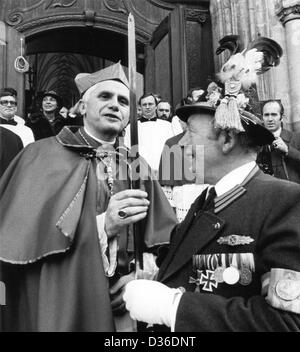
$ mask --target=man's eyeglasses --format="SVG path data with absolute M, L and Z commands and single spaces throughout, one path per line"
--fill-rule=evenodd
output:
M 17 106 L 17 102 L 16 101 L 6 100 L 0 100 L 0 104 L 4 106 L 8 106 L 10 104 L 12 106 Z

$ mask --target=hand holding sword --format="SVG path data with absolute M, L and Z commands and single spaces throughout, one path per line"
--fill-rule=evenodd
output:
M 137 110 L 136 87 L 136 50 L 135 27 L 135 23 L 134 16 L 130 13 L 128 17 L 128 57 L 129 75 L 130 97 L 130 130 L 131 146 L 131 150 L 134 150 L 135 155 L 129 155 L 133 158 L 138 162 L 139 161 L 138 138 Z M 136 273 L 141 270 L 143 270 L 143 252 L 144 242 L 142 229 L 141 222 L 136 222 L 133 226 L 134 245 L 135 251 L 135 259 Z M 140 177 L 135 177 L 132 181 L 132 189 L 141 189 L 141 183 Z M 137 171 L 139 174 L 140 169 L 138 164 Z

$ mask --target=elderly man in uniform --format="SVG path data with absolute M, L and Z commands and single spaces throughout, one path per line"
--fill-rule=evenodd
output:
M 195 104 L 181 107 L 175 113 L 188 124 L 187 131 L 182 140 L 182 144 L 192 146 L 188 151 L 193 164 L 203 157 L 196 149 L 200 145 L 204 147 L 204 181 L 211 185 L 194 202 L 184 221 L 173 230 L 170 247 L 158 260 L 160 268 L 156 281 L 144 280 L 134 280 L 127 285 L 124 296 L 128 310 L 133 318 L 151 324 L 165 325 L 173 331 L 199 332 L 268 331 L 300 331 L 300 219 L 300 188 L 297 184 L 274 178 L 261 172 L 255 163 L 257 151 L 261 145 L 273 143 L 274 137 L 261 123 L 257 117 L 245 111 L 229 119 L 224 119 L 225 114 L 216 113 L 216 108 L 205 102 L 200 102 Z
M 65 127 L 57 136 L 42 140 L 28 146 L 13 162 L 5 174 L 0 185 L 0 208 L 1 214 L 0 237 L 0 280 L 6 285 L 7 295 L 6 306 L 1 308 L 2 330 L 12 331 L 126 331 L 135 329 L 128 317 L 122 297 L 124 284 L 134 278 L 133 243 L 131 224 L 141 220 L 145 262 L 153 260 L 154 251 L 158 244 L 168 243 L 170 230 L 174 227 L 176 220 L 172 211 L 157 182 L 151 179 L 151 171 L 147 164 L 141 160 L 142 190 L 132 190 L 130 175 L 134 175 L 127 149 L 122 146 L 117 138 L 129 121 L 129 95 L 128 82 L 120 64 L 116 64 L 93 74 L 79 74 L 75 79 L 82 97 L 79 108 L 84 118 L 84 127 Z

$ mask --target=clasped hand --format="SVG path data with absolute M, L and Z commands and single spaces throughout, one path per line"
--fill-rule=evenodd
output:
M 281 137 L 277 137 L 275 141 L 273 141 L 272 145 L 274 148 L 274 149 L 279 151 L 285 154 L 289 153 L 288 152 L 288 147 Z
M 105 222 L 105 231 L 109 239 L 119 234 L 124 227 L 137 222 L 145 218 L 147 214 L 148 209 L 150 202 L 146 199 L 148 195 L 146 192 L 139 190 L 126 190 L 118 193 L 111 197 L 106 211 Z M 122 217 L 119 215 L 122 214 Z

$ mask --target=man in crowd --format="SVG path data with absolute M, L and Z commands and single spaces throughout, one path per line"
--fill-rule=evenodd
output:
M 38 140 L 52 136 L 57 135 L 66 124 L 66 122 L 63 117 L 59 112 L 62 106 L 62 102 L 61 98 L 55 91 L 51 90 L 46 92 L 42 95 L 42 108 L 41 112 L 33 113 L 30 117 L 26 122 L 26 125 L 31 128 L 34 134 L 35 139 Z
M 140 154 L 147 162 L 156 174 L 158 171 L 160 158 L 165 141 L 174 135 L 174 133 L 171 124 L 167 121 L 157 118 L 156 112 L 157 102 L 155 96 L 152 94 L 145 94 L 138 100 L 141 107 L 142 116 L 138 121 L 139 149 Z M 130 125 L 128 125 L 125 131 L 125 145 L 129 147 L 130 145 Z
M 164 101 L 160 101 L 157 105 L 157 116 L 158 118 L 166 121 L 171 122 L 172 118 L 171 111 L 171 106 L 169 102 Z
M 284 108 L 280 100 L 270 100 L 263 103 L 263 119 L 265 127 L 271 132 L 272 132 L 276 139 L 270 146 L 266 146 L 258 156 L 258 162 L 266 172 L 274 175 L 275 177 L 288 180 L 295 182 L 300 183 L 300 133 L 294 133 L 282 128 L 282 121 L 284 112 Z
M 157 182 L 152 180 L 150 168 L 141 159 L 142 190 L 132 190 L 129 175 L 133 172 L 127 149 L 120 145 L 117 137 L 127 124 L 129 117 L 129 95 L 128 82 L 121 65 L 117 64 L 92 74 L 79 74 L 75 80 L 82 97 L 79 106 L 80 113 L 84 116 L 84 127 L 65 127 L 57 136 L 42 140 L 28 146 L 11 164 L 10 171 L 5 173 L 0 184 L 0 210 L 1 214 L 0 235 L 0 279 L 6 286 L 6 306 L 1 308 L 0 325 L 4 331 L 125 331 L 135 329 L 126 312 L 122 297 L 124 285 L 135 276 L 133 264 L 133 237 L 130 225 L 141 220 L 141 250 L 145 250 L 145 268 L 153 258 L 152 254 L 159 243 L 168 243 L 170 230 L 175 226 L 176 219 Z
M 12 131 L 13 133 L 18 135 L 21 139 L 24 146 L 28 145 L 30 143 L 34 142 L 34 137 L 32 132 L 30 128 L 25 126 L 25 121 L 17 115 L 16 117 L 17 107 L 17 92 L 12 88 L 4 88 L 0 90 L 0 122 L 1 126 L 7 129 Z
M 197 332 L 231 331 L 300 331 L 299 281 L 300 277 L 300 188 L 297 184 L 277 179 L 261 172 L 255 162 L 258 148 L 262 145 L 272 143 L 274 137 L 261 123 L 257 117 L 247 112 L 241 113 L 241 121 L 224 120 L 222 115 L 218 121 L 215 108 L 204 102 L 179 108 L 176 114 L 188 123 L 187 133 L 183 137 L 182 144 L 193 146 L 187 150 L 194 166 L 199 161 L 204 160 L 204 181 L 215 187 L 210 187 L 197 198 L 183 222 L 173 231 L 169 250 L 166 255 L 158 260 L 160 266 L 157 281 L 137 280 L 130 282 L 126 287 L 124 298 L 127 307 L 133 318 L 151 324 L 163 324 L 175 331 Z M 204 155 L 197 150 L 199 146 L 204 147 Z
M 157 116 L 156 115 L 157 101 L 156 97 L 152 94 L 144 94 L 139 100 L 138 104 L 141 106 L 141 117 L 140 122 L 145 122 L 151 120 L 156 120 Z
M 23 145 L 22 141 L 18 135 L 7 129 L 3 128 L 2 124 L 0 127 L 0 177 L 1 177 L 15 156 L 23 149 Z

